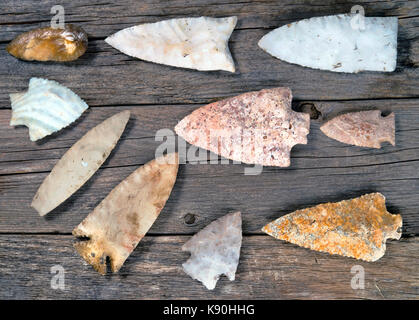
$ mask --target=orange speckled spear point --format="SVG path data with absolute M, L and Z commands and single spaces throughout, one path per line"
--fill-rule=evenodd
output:
M 293 243 L 303 247 L 322 252 L 326 252 L 368 261 L 375 261 L 381 258 L 386 250 L 386 240 L 390 238 L 399 240 L 401 236 L 402 219 L 401 215 L 392 215 L 386 209 L 384 196 L 379 193 L 371 193 L 353 199 L 332 203 L 321 204 L 313 207 L 295 211 L 280 218 L 266 225 L 262 230 L 273 237 Z

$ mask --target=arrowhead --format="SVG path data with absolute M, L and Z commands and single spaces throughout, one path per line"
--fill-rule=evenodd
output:
M 99 168 L 108 157 L 118 141 L 124 130 L 130 116 L 130 111 L 123 111 L 107 119 L 89 131 L 69 149 L 57 163 L 49 174 L 44 180 L 34 197 L 31 206 L 36 209 L 42 217 L 67 199 L 81 187 Z
M 38 78 L 31 78 L 29 84 L 28 92 L 13 94 L 10 95 L 12 111 L 12 115 L 10 123 L 11 126 L 24 125 L 28 127 L 31 141 L 35 141 L 62 129 L 66 127 L 79 118 L 82 113 L 89 107 L 78 95 L 69 89 L 54 81 Z
M 395 70 L 397 57 L 397 36 L 398 22 L 397 17 L 366 17 L 359 15 L 341 14 L 332 16 L 316 17 L 295 22 L 276 29 L 265 35 L 259 42 L 259 46 L 268 53 L 282 60 L 312 68 L 340 72 L 355 73 L 361 71 L 383 71 L 390 72 Z
M 237 22 L 237 17 L 218 18 L 202 17 L 197 18 L 187 18 L 173 19 L 152 23 L 144 24 L 124 29 L 106 38 L 105 41 L 112 46 L 125 54 L 144 60 L 167 65 L 200 70 L 200 71 L 217 70 L 235 71 L 234 63 L 228 47 L 228 40 Z
M 303 247 L 322 252 L 326 252 L 368 261 L 375 261 L 381 258 L 386 252 L 386 239 L 400 239 L 401 235 L 402 219 L 401 215 L 392 215 L 386 209 L 384 196 L 379 193 L 371 193 L 360 197 L 335 203 L 327 203 L 296 211 L 286 215 L 266 225 L 262 230 L 273 237 L 293 243 Z
M 176 133 L 181 136 L 188 142 L 201 148 L 209 150 L 226 158 L 250 164 L 258 164 L 268 166 L 277 166 L 286 167 L 290 165 L 290 154 L 292 147 L 296 144 L 306 144 L 309 131 L 310 119 L 308 114 L 294 112 L 291 108 L 292 95 L 290 88 L 275 88 L 247 93 L 207 105 L 198 109 L 180 121 L 175 128 Z
M 242 238 L 242 221 L 240 212 L 236 212 L 228 214 L 213 222 L 193 236 L 190 240 L 183 245 L 182 250 L 190 252 L 191 256 L 183 265 L 184 271 L 191 277 L 200 281 L 210 290 L 214 289 L 221 274 L 225 274 L 232 282 L 235 278 L 235 274 L 239 261 Z
M 106 274 L 106 258 L 109 257 L 112 272 L 117 272 L 142 238 L 143 238 L 159 215 L 169 197 L 175 182 L 178 169 L 178 153 L 172 153 L 149 162 L 139 168 L 112 190 L 107 196 L 73 231 L 75 237 L 89 238 L 89 240 L 75 243 L 75 247 L 79 254 L 101 274 Z
M 56 61 L 61 62 L 72 61 L 77 59 L 87 51 L 88 41 L 88 37 L 86 32 L 81 28 L 70 24 L 66 24 L 64 29 L 59 28 L 47 27 L 35 29 L 21 34 L 6 46 L 8 53 L 20 59 L 31 61 Z
M 320 128 L 322 132 L 331 138 L 344 143 L 364 147 L 377 148 L 381 148 L 381 143 L 386 141 L 395 146 L 395 116 L 394 113 L 382 118 L 380 110 L 373 110 L 371 111 L 365 111 L 348 113 L 336 117 L 323 124 Z

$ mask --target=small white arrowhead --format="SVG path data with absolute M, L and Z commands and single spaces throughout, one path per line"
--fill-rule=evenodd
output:
M 311 18 L 285 25 L 270 32 L 261 39 L 258 44 L 261 48 L 270 54 L 282 60 L 311 68 L 341 72 L 355 73 L 361 71 L 379 71 L 390 72 L 395 70 L 397 57 L 397 38 L 398 22 L 397 17 L 365 17 L 358 14 L 342 14 L 338 15 Z M 362 20 L 362 24 L 354 23 Z
M 226 215 L 210 224 L 195 235 L 187 242 L 183 245 L 182 250 L 191 252 L 191 256 L 183 265 L 184 271 L 191 277 L 200 281 L 210 290 L 214 289 L 221 274 L 225 274 L 232 282 L 235 278 L 235 274 L 239 261 L 242 238 L 242 221 L 240 212 L 234 212 Z

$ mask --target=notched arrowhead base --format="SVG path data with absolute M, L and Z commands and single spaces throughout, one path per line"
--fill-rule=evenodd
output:
M 287 241 L 312 250 L 345 256 L 368 261 L 375 261 L 381 258 L 386 252 L 386 239 L 400 239 L 401 235 L 402 219 L 401 215 L 392 215 L 386 209 L 384 196 L 379 193 L 371 193 L 353 199 L 332 203 L 321 204 L 311 208 L 302 209 L 286 215 L 266 225 L 262 230 L 275 238 Z
M 112 247 L 98 241 L 92 241 L 89 239 L 80 239 L 81 241 L 75 243 L 74 246 L 77 251 L 84 260 L 91 265 L 99 273 L 103 275 L 107 274 L 107 257 L 113 257 L 118 255 Z M 113 272 L 117 272 L 122 265 L 113 259 L 109 258 L 111 270 Z M 85 235 L 80 234 L 79 235 L 77 231 L 73 231 L 73 235 L 81 238 L 85 238 Z

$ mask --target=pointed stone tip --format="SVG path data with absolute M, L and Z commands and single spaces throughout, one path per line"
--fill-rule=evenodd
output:
M 240 218 L 241 218 L 241 212 L 239 211 L 236 211 L 229 213 L 225 216 L 228 217 L 234 217 L 235 219 Z
M 189 116 L 186 116 L 186 117 L 179 121 L 174 128 L 175 133 L 179 136 L 183 137 L 184 131 L 182 127 L 183 127 L 184 120 Z
M 270 227 L 271 223 L 266 224 L 263 228 L 262 226 L 261 231 L 269 235 L 271 235 L 272 231 L 271 233 Z
M 30 206 L 37 211 L 40 216 L 44 216 L 50 211 L 46 211 L 41 208 L 38 201 L 34 198 L 32 201 L 31 205 Z
M 224 70 L 232 73 L 235 73 L 235 68 L 234 64 L 230 66 L 225 68 Z
M 30 129 L 29 131 L 29 135 L 30 141 L 34 142 L 40 139 L 40 138 L 34 135 L 31 131 Z
M 264 41 L 265 36 L 264 36 L 258 41 L 258 45 L 263 51 L 267 51 L 266 50 L 263 43 Z
M 112 40 L 111 40 L 113 36 L 114 35 L 109 35 L 111 36 L 106 37 L 104 41 L 108 44 L 112 46 L 113 48 L 113 45 L 111 43 Z
M 116 116 L 120 117 L 123 120 L 125 120 L 125 122 L 128 122 L 129 119 L 131 114 L 130 110 L 127 110 L 123 111 L 115 115 Z

